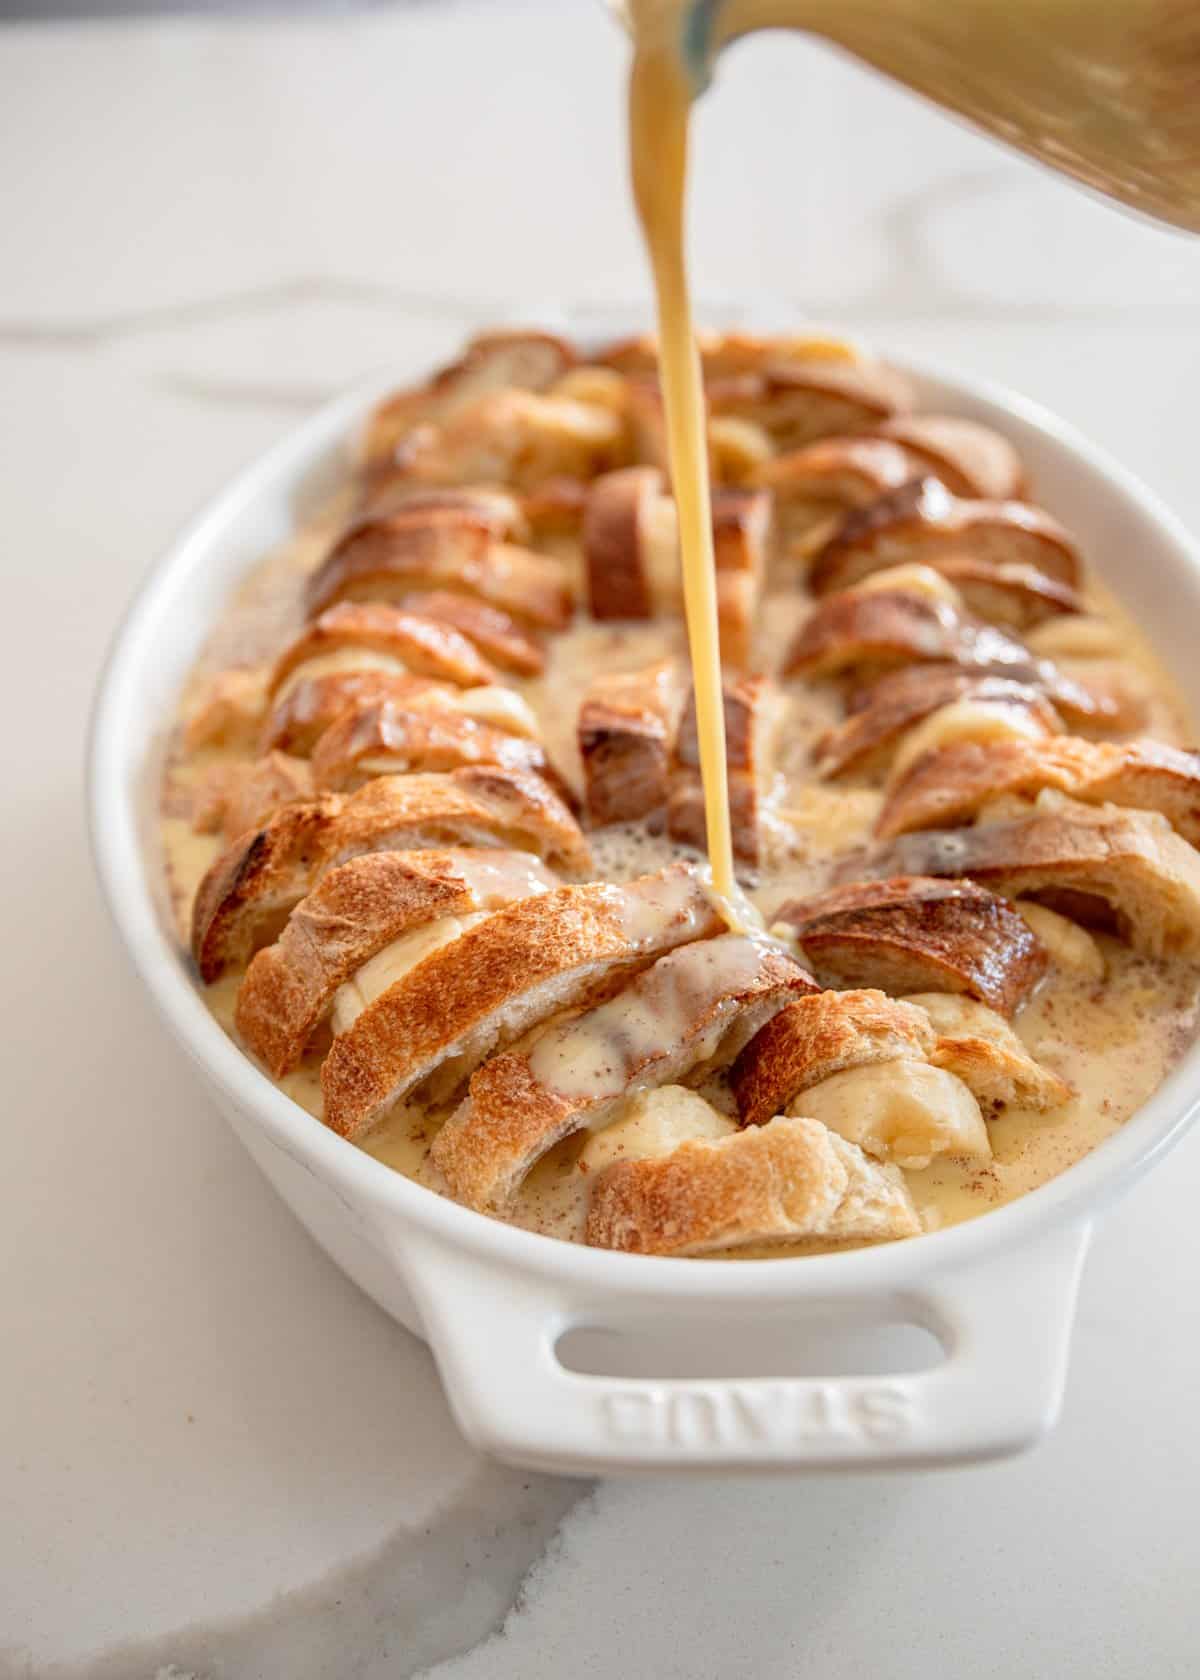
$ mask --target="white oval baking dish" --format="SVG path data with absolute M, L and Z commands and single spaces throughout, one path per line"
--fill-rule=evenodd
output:
M 504 1460 L 555 1471 L 916 1465 L 999 1456 L 1027 1446 L 1054 1422 L 1062 1392 L 1078 1277 L 1094 1215 L 1164 1153 L 1195 1117 L 1200 1103 L 1200 1047 L 1193 1049 L 1151 1101 L 1112 1139 L 1056 1180 L 1013 1204 L 956 1227 L 880 1248 L 817 1257 L 740 1263 L 631 1257 L 558 1242 L 498 1224 L 426 1191 L 339 1139 L 291 1102 L 228 1040 L 206 1009 L 167 916 L 155 836 L 156 781 L 163 738 L 183 679 L 234 585 L 268 547 L 286 538 L 306 500 L 343 471 L 349 436 L 391 380 L 360 389 L 322 410 L 239 478 L 192 523 L 148 578 L 119 632 L 99 689 L 90 748 L 90 816 L 97 869 L 117 926 L 146 988 L 251 1155 L 321 1246 L 390 1314 L 430 1342 L 460 1427 L 471 1440 Z M 1030 463 L 1042 501 L 1076 531 L 1097 569 L 1133 603 L 1193 708 L 1200 712 L 1200 666 L 1193 653 L 1200 608 L 1200 549 L 1143 486 L 1059 421 L 1018 397 L 894 357 L 914 378 L 924 405 L 977 417 L 1008 432 Z M 897 1319 L 933 1330 L 945 1354 L 932 1368 L 868 1375 L 773 1376 L 780 1341 Z M 575 1326 L 619 1329 L 690 1346 L 685 1375 L 673 1375 L 669 1353 L 653 1378 L 567 1369 L 555 1354 L 560 1336 Z

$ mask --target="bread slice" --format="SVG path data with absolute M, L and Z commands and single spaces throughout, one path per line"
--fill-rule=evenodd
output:
M 802 626 L 787 655 L 785 673 L 821 679 L 863 669 L 873 674 L 897 665 L 936 662 L 975 668 L 1029 664 L 1031 656 L 1018 642 L 989 627 L 973 625 L 948 602 L 901 590 L 866 589 L 840 591 L 822 600 Z
M 926 477 L 912 482 L 851 514 L 816 557 L 810 575 L 811 587 L 819 594 L 850 588 L 873 572 L 900 564 L 920 563 L 938 569 L 950 558 L 965 555 L 995 565 L 1021 564 L 1075 590 L 1084 580 L 1080 551 L 1070 534 L 1046 513 L 1021 502 L 970 500 L 954 496 L 938 479 Z
M 549 764 L 540 743 L 505 732 L 457 711 L 406 706 L 405 701 L 386 698 L 347 708 L 319 739 L 311 754 L 314 783 L 321 790 L 351 792 L 373 777 L 421 772 L 445 772 L 476 765 L 493 765 L 508 769 L 533 772 L 547 779 L 569 804 L 571 795 Z
M 905 591 L 861 588 L 838 592 L 823 599 L 802 626 L 787 655 L 784 673 L 819 678 L 855 673 L 875 682 L 891 669 L 912 665 L 950 666 L 1037 685 L 1065 716 L 1100 724 L 1117 722 L 1120 710 L 1112 697 L 1069 678 L 1048 660 L 1035 658 L 1022 641 L 996 626 L 982 624 L 945 602 Z
M 771 779 L 775 740 L 781 716 L 776 688 L 768 677 L 730 674 L 722 681 L 731 826 L 735 855 L 749 863 L 758 864 L 762 855 L 764 803 Z M 667 832 L 678 842 L 702 848 L 706 837 L 705 808 L 700 766 L 700 750 L 694 696 L 689 696 L 680 724 L 669 783 Z
M 452 510 L 434 510 L 367 520 L 354 525 L 336 542 L 308 583 L 308 610 L 315 615 L 342 600 L 396 601 L 418 589 L 450 589 L 482 600 L 520 619 L 544 628 L 561 629 L 569 622 L 572 610 L 571 592 L 563 562 L 510 544 L 497 542 L 486 524 L 470 514 Z
M 496 539 L 524 543 L 531 533 L 520 499 L 515 492 L 498 485 L 430 485 L 414 479 L 409 470 L 402 468 L 396 472 L 367 478 L 355 515 L 360 519 L 398 515 L 414 516 L 432 512 L 458 512 L 486 525 Z
M 188 752 L 195 752 L 211 746 L 232 749 L 251 747 L 256 739 L 266 704 L 265 682 L 261 670 L 233 666 L 216 672 L 204 682 L 198 695 L 188 706 L 183 727 L 183 741 Z
M 904 378 L 882 365 L 864 358 L 854 360 L 780 355 L 757 371 L 724 375 L 707 381 L 711 412 L 716 416 L 734 415 L 761 425 L 781 452 L 801 448 L 822 438 L 865 431 L 912 406 L 912 394 Z
M 315 676 L 303 676 L 287 685 L 266 716 L 259 739 L 262 752 L 278 751 L 308 759 L 322 736 L 345 712 L 389 700 L 409 708 L 426 704 L 451 706 L 452 696 L 478 694 L 480 690 L 457 690 L 426 678 L 367 665 L 360 669 L 329 670 Z
M 572 872 L 583 872 L 591 862 L 586 843 L 572 815 L 542 779 L 527 772 L 480 766 L 453 772 L 376 778 L 350 797 L 328 793 L 308 802 L 283 806 L 263 827 L 242 835 L 213 863 L 198 889 L 193 909 L 192 949 L 204 981 L 212 982 L 227 968 L 245 963 L 255 950 L 275 937 L 289 913 L 329 868 L 365 852 L 471 845 L 528 851 Z
M 278 940 L 257 953 L 249 966 L 238 993 L 234 1020 L 244 1041 L 278 1079 L 298 1064 L 315 1030 L 328 1013 L 337 989 L 376 954 L 411 930 L 442 918 L 490 910 L 558 885 L 556 878 L 528 853 L 463 849 L 443 851 L 372 853 L 354 859 L 330 871 L 293 910 Z
M 1046 972 L 1047 954 L 1021 915 L 997 895 L 969 881 L 952 882 L 916 875 L 837 886 L 813 898 L 784 903 L 772 919 L 791 928 L 821 983 L 835 987 L 876 987 L 893 995 L 913 992 L 965 994 L 1008 1016 L 1016 1013 Z
M 603 673 L 592 681 L 580 706 L 578 738 L 585 779 L 585 803 L 590 823 L 595 827 L 638 821 L 665 807 L 668 794 L 668 778 L 683 699 L 682 676 L 675 661 L 666 660 L 632 673 Z
M 695 337 L 705 380 L 761 371 L 780 363 L 798 361 L 807 364 L 820 360 L 853 364 L 865 359 L 861 351 L 850 342 L 813 334 L 788 335 L 784 334 L 760 335 L 737 329 L 728 331 L 700 330 Z M 627 375 L 655 374 L 658 368 L 657 338 L 652 333 L 625 337 L 600 348 L 591 359 L 597 364 Z
M 340 603 L 319 614 L 277 660 L 269 682 L 269 693 L 274 699 L 317 661 L 328 661 L 333 654 L 374 655 L 390 661 L 398 671 L 462 687 L 480 687 L 496 680 L 495 670 L 466 636 L 449 624 L 378 601 Z
M 731 1031 L 750 1034 L 791 997 L 813 989 L 811 978 L 787 955 L 743 935 L 727 934 L 684 946 L 660 958 L 611 999 L 560 1024 L 549 1026 L 530 1046 L 491 1058 L 471 1079 L 469 1094 L 436 1138 L 431 1154 L 456 1199 L 481 1211 L 505 1212 L 525 1176 L 540 1158 L 564 1138 L 585 1128 L 596 1132 L 616 1117 L 629 1097 L 642 1089 L 671 1083 L 716 1057 Z
M 405 442 L 418 425 L 448 418 L 487 392 L 515 387 L 538 391 L 548 388 L 573 365 L 577 357 L 571 344 L 553 334 L 523 331 L 489 332 L 476 337 L 458 360 L 436 372 L 423 386 L 394 393 L 376 408 L 368 425 L 363 447 L 364 465 L 369 473 L 386 472 L 402 462 Z
M 907 483 L 915 474 L 911 459 L 901 444 L 882 437 L 833 436 L 772 458 L 762 464 L 753 475 L 753 482 L 773 492 L 781 552 L 790 559 L 806 558 L 811 534 L 833 522 L 835 530 L 848 513 L 876 502 L 881 496 Z
M 1054 618 L 1083 613 L 1084 598 L 1075 587 L 1050 577 L 1029 565 L 1018 563 L 999 563 L 967 555 L 948 558 L 939 566 L 940 574 L 954 586 L 968 610 L 982 620 L 1024 631 Z
M 663 1156 L 615 1162 L 598 1177 L 592 1189 L 585 1240 L 594 1246 L 639 1253 L 683 1256 L 806 1239 L 874 1241 L 917 1235 L 922 1227 L 902 1175 L 896 1168 L 871 1162 L 860 1150 L 812 1119 L 781 1117 L 717 1141 L 689 1140 Z
M 723 665 L 743 669 L 751 662 L 755 622 L 767 572 L 768 555 L 773 529 L 773 498 L 767 489 L 720 487 L 713 490 L 712 507 L 719 637 Z
M 956 742 L 919 756 L 893 786 L 878 819 L 877 831 L 883 838 L 926 828 L 950 828 L 972 821 L 988 801 L 1002 794 L 1033 798 L 1048 787 L 1087 804 L 1107 804 L 1160 812 L 1192 846 L 1200 844 L 1200 754 L 1151 740 L 1115 743 L 1061 736 L 1041 741 Z
M 968 878 L 1009 897 L 1031 896 L 1079 922 L 1110 928 L 1138 950 L 1154 956 L 1194 956 L 1200 953 L 1200 854 L 1177 834 L 1160 814 L 1106 806 L 1092 807 L 1044 794 L 1038 807 L 1026 817 L 964 830 L 936 830 L 904 835 L 850 865 L 857 876 L 883 878 L 909 873 Z
M 1075 1094 L 1068 1082 L 1033 1059 L 1018 1036 L 1000 1015 L 975 999 L 941 993 L 924 993 L 911 996 L 907 1001 L 924 1010 L 939 1035 L 929 1060 L 936 1066 L 954 1073 L 980 1101 L 998 1105 L 1012 1104 L 1040 1112 L 1061 1106 Z
M 1019 453 L 1006 437 L 981 423 L 954 416 L 904 414 L 885 421 L 878 429 L 881 437 L 902 445 L 913 466 L 909 476 L 935 475 L 955 496 L 1004 502 L 1023 498 L 1028 485 Z
M 666 555 L 661 562 L 653 551 L 656 543 L 663 543 L 655 521 L 665 498 L 663 474 L 655 467 L 637 466 L 604 474 L 591 485 L 585 505 L 582 533 L 590 615 L 598 621 L 653 618 L 658 607 L 656 582 L 663 565 L 678 565 L 676 536 L 672 525 L 665 538 Z
M 419 592 L 403 597 L 400 604 L 403 609 L 424 618 L 453 628 L 473 644 L 482 657 L 497 669 L 518 677 L 533 677 L 541 674 L 544 668 L 544 654 L 538 641 L 509 614 L 476 599 L 445 590 Z
M 921 1009 L 890 999 L 878 990 L 820 991 L 789 1004 L 773 1016 L 737 1056 L 730 1076 L 741 1120 L 746 1125 L 760 1125 L 785 1111 L 799 1094 L 844 1071 L 909 1057 L 925 1060 L 937 1037 L 927 1015 Z
M 301 760 L 280 752 L 271 751 L 252 761 L 221 764 L 212 768 L 201 785 L 193 810 L 193 828 L 200 833 L 220 833 L 228 843 L 265 822 L 280 806 L 313 798 L 314 786 L 310 766 Z
M 484 393 L 415 439 L 405 465 L 414 477 L 428 482 L 461 484 L 501 482 L 526 495 L 548 481 L 566 479 L 586 480 L 625 463 L 631 457 L 627 419 L 606 405 L 558 395 L 511 388 Z
M 930 664 L 905 667 L 881 677 L 864 695 L 862 705 L 821 738 L 813 753 L 818 771 L 829 778 L 881 769 L 921 722 L 946 708 L 962 704 L 1007 707 L 1022 711 L 1033 729 L 1044 736 L 1061 732 L 1063 724 L 1058 712 L 1037 683 L 979 673 L 951 665 Z
M 393 1105 L 442 1070 L 448 1097 L 484 1059 L 556 1013 L 587 1003 L 666 951 L 717 932 L 722 924 L 701 881 L 689 867 L 675 865 L 622 887 L 601 884 L 559 889 L 502 910 L 429 957 L 367 1007 L 334 1043 L 322 1069 L 325 1122 L 344 1136 L 357 1137 L 369 1130 Z

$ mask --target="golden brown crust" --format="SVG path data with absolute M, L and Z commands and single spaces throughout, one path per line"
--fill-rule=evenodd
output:
M 820 773 L 829 778 L 881 768 L 907 731 L 943 707 L 965 700 L 1019 707 L 1047 734 L 1057 733 L 1064 727 L 1057 711 L 1037 684 L 937 664 L 908 667 L 885 675 L 867 692 L 866 703 L 823 736 L 815 748 L 815 762 Z
M 457 691 L 426 678 L 372 668 L 331 672 L 300 680 L 288 688 L 273 705 L 262 727 L 261 745 L 264 750 L 276 749 L 307 759 L 323 735 L 346 711 L 388 700 L 410 707 L 428 703 L 436 705 Z
M 1051 578 L 1028 565 L 1012 563 L 1001 564 L 971 557 L 959 556 L 945 560 L 939 567 L 941 575 L 954 585 L 969 611 L 985 621 L 1021 630 L 1029 629 L 1051 618 L 1081 613 L 1084 609 L 1083 597 L 1075 587 Z
M 585 779 L 585 804 L 593 827 L 640 820 L 665 806 L 668 792 L 668 776 L 682 702 L 682 682 L 676 663 L 667 659 L 636 673 L 605 673 L 592 681 L 581 705 L 577 732 Z
M 590 615 L 596 620 L 649 619 L 655 614 L 650 572 L 645 551 L 647 523 L 653 507 L 663 494 L 663 477 L 656 467 L 630 467 L 603 475 L 591 485 L 584 512 L 582 530 Z
M 757 1244 L 812 1238 L 871 1241 L 917 1235 L 922 1227 L 899 1169 L 870 1162 L 861 1150 L 811 1119 L 780 1117 L 720 1140 L 685 1142 L 664 1156 L 614 1162 L 598 1177 L 592 1191 L 585 1240 L 593 1246 L 647 1254 L 694 1255 Z
M 512 388 L 487 392 L 412 439 L 404 465 L 420 481 L 446 484 L 502 481 L 524 495 L 537 492 L 547 482 L 568 479 L 586 480 L 626 463 L 630 456 L 627 417 L 605 405 Z
M 988 500 L 1006 501 L 1022 499 L 1028 484 L 1017 450 L 1005 436 L 979 423 L 958 417 L 908 414 L 883 422 L 880 435 L 903 446 L 914 467 L 909 476 L 933 474 L 956 496 Z
M 912 396 L 905 380 L 892 370 L 866 359 L 836 360 L 823 357 L 786 359 L 781 356 L 758 372 L 732 373 L 708 380 L 708 388 L 712 414 L 744 417 L 764 427 L 780 451 L 797 449 L 828 436 L 854 434 L 877 426 L 883 421 L 912 407 Z
M 559 889 L 502 910 L 432 954 L 367 1007 L 333 1045 L 322 1067 L 325 1122 L 345 1137 L 361 1136 L 394 1104 L 452 1058 L 455 1082 L 460 1084 L 481 1060 L 517 1039 L 547 1016 L 588 1001 L 667 950 L 718 931 L 720 920 L 694 874 L 679 865 L 621 888 L 602 884 Z
M 949 603 L 904 591 L 882 590 L 836 592 L 820 602 L 801 628 L 787 656 L 785 670 L 788 675 L 801 674 L 812 679 L 839 675 L 862 666 L 874 671 L 898 664 L 941 662 L 973 667 L 1006 659 L 1013 664 L 1028 663 L 1028 652 L 996 630 L 970 625 Z
M 479 1210 L 504 1211 L 536 1161 L 564 1138 L 586 1126 L 595 1131 L 609 1122 L 632 1093 L 674 1082 L 716 1054 L 719 1040 L 737 1023 L 739 1031 L 751 1031 L 792 996 L 812 989 L 812 982 L 790 957 L 735 934 L 687 945 L 660 958 L 612 999 L 557 1028 L 553 1026 L 529 1048 L 492 1057 L 471 1079 L 469 1095 L 436 1138 L 431 1155 L 456 1199 Z M 597 1040 L 606 1056 L 593 1081 L 584 1086 L 570 1077 L 570 1069 L 595 1057 Z M 652 1042 L 627 1026 L 650 1017 L 662 1021 L 661 1037 Z M 547 1065 L 565 1070 L 565 1090 L 544 1070 Z
M 488 765 L 536 773 L 550 781 L 565 800 L 571 796 L 548 762 L 540 743 L 504 732 L 456 711 L 412 708 L 387 698 L 347 709 L 318 740 L 312 755 L 313 780 L 319 790 L 350 792 L 374 776 L 453 771 L 467 766 Z
M 841 521 L 848 513 L 877 501 L 879 497 L 906 483 L 915 475 L 911 459 L 900 444 L 879 436 L 830 437 L 767 460 L 754 471 L 753 482 L 773 492 L 783 551 L 791 556 L 802 557 L 804 539 L 829 520 Z
M 551 385 L 576 362 L 574 347 L 558 336 L 538 331 L 492 331 L 476 337 L 458 360 L 441 369 L 421 387 L 396 392 L 377 407 L 370 420 L 364 442 L 364 463 L 369 472 L 387 471 L 403 458 L 404 443 L 416 425 L 444 419 L 488 391 L 513 387 L 541 390 Z
M 1070 534 L 1049 515 L 1025 503 L 973 500 L 956 497 L 936 478 L 917 479 L 849 516 L 815 559 L 810 576 L 811 587 L 819 594 L 850 588 L 875 571 L 900 564 L 921 563 L 939 570 L 948 558 L 966 555 L 989 564 L 1021 564 L 1075 590 L 1082 584 L 1082 556 Z
M 1088 804 L 1110 804 L 1160 812 L 1192 846 L 1200 844 L 1200 754 L 1149 740 L 1113 744 L 1062 736 L 1043 741 L 959 742 L 923 755 L 912 764 L 891 790 L 877 822 L 877 834 L 886 838 L 920 829 L 955 827 L 972 820 L 990 799 L 1007 794 L 1032 798 L 1048 787 Z
M 529 773 L 482 766 L 453 772 L 376 778 L 350 797 L 331 794 L 280 809 L 262 828 L 243 835 L 211 866 L 198 891 L 194 908 L 192 946 L 202 977 L 211 983 L 227 967 L 245 962 L 256 948 L 274 937 L 284 918 L 329 867 L 367 851 L 419 849 L 469 844 L 530 851 L 573 872 L 582 872 L 591 862 L 585 839 L 569 811 L 540 777 Z
M 730 818 L 735 856 L 755 865 L 761 858 L 763 802 L 770 777 L 774 728 L 777 722 L 776 693 L 770 678 L 732 674 L 725 677 L 722 687 L 726 736 Z M 700 754 L 694 695 L 690 695 L 682 713 L 669 783 L 668 832 L 674 840 L 699 848 L 704 847 L 706 834 L 704 795 L 700 773 Z
M 713 491 L 712 504 L 719 637 L 723 662 L 727 667 L 744 668 L 752 659 L 755 622 L 766 573 L 773 518 L 773 501 L 766 490 L 719 487 Z
M 781 1114 L 800 1093 L 841 1071 L 914 1056 L 925 1059 L 937 1040 L 927 1015 L 915 1006 L 892 1000 L 879 990 L 823 991 L 796 1000 L 773 1016 L 736 1057 L 730 1076 L 742 1124 L 758 1126 Z
M 1000 1043 L 980 1035 L 964 1034 L 940 1035 L 929 1059 L 933 1065 L 944 1069 L 959 1078 L 979 1101 L 997 1105 L 1013 1105 L 1039 1112 L 1056 1108 L 1069 1101 L 1074 1093 L 1072 1087 L 1058 1075 L 1034 1061 L 1013 1034 L 1013 1044 Z
M 428 485 L 414 479 L 403 469 L 397 473 L 368 478 L 357 512 L 357 518 L 403 515 L 412 516 L 432 512 L 460 512 L 486 525 L 496 538 L 524 542 L 530 533 L 520 496 L 499 485 Z
M 401 598 L 418 588 L 446 588 L 474 596 L 518 618 L 545 628 L 561 629 L 569 622 L 573 606 L 567 575 L 560 561 L 508 544 L 496 542 L 487 526 L 472 516 L 452 510 L 396 515 L 359 522 L 338 540 L 310 580 L 308 596 L 309 613 L 318 613 L 342 599 L 386 601 Z
M 876 881 L 852 882 L 808 899 L 784 903 L 772 918 L 792 929 L 819 979 L 826 985 L 849 987 L 874 986 L 895 995 L 912 992 L 963 993 L 1008 1016 L 1024 1003 L 1047 970 L 1047 955 L 1020 915 L 994 893 L 973 884 L 908 875 Z
M 414 675 L 463 687 L 478 687 L 496 681 L 496 672 L 469 639 L 453 626 L 382 602 L 343 602 L 322 612 L 278 658 L 269 681 L 269 693 L 274 696 L 297 668 L 315 659 L 351 649 L 391 658 Z
M 951 666 L 1035 685 L 1068 717 L 1100 723 L 1115 721 L 1119 714 L 1115 700 L 1066 676 L 1048 660 L 1035 658 L 1021 641 L 997 626 L 981 624 L 944 602 L 899 590 L 866 589 L 840 591 L 823 599 L 802 626 L 785 660 L 785 674 L 820 678 L 859 672 L 882 682 L 891 668 L 915 665 Z M 923 679 L 910 678 L 914 687 Z
M 511 615 L 480 600 L 446 590 L 436 590 L 405 595 L 400 604 L 404 609 L 425 618 L 451 627 L 467 638 L 484 658 L 500 670 L 522 677 L 540 676 L 545 664 L 542 647 Z
M 337 989 L 369 959 L 408 930 L 439 918 L 489 909 L 555 883 L 554 877 L 526 853 L 432 851 L 362 855 L 332 870 L 292 912 L 277 942 L 256 953 L 237 993 L 235 1021 L 242 1038 L 278 1079 L 298 1064 L 310 1039 L 329 1009 Z
M 334 795 L 285 806 L 274 814 L 265 825 L 236 839 L 208 870 L 199 887 L 193 905 L 191 944 L 202 978 L 211 984 L 227 967 L 243 964 L 257 947 L 271 940 L 301 895 L 327 844 L 329 832 L 345 801 Z
M 1108 806 L 1092 807 L 1059 800 L 1015 821 L 994 823 L 967 830 L 935 830 L 904 835 L 850 865 L 859 877 L 886 877 L 908 873 L 969 878 L 1009 897 L 1033 896 L 1076 921 L 1110 927 L 1137 949 L 1152 955 L 1194 956 L 1200 952 L 1200 854 L 1172 830 L 1160 815 Z
M 271 751 L 252 761 L 214 766 L 203 783 L 193 809 L 193 827 L 197 833 L 221 833 L 227 843 L 266 821 L 271 814 L 285 804 L 313 798 L 314 788 L 309 764 L 281 752 Z

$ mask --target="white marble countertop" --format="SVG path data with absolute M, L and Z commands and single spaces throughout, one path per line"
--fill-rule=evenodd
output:
M 1093 1680 L 1183 1680 L 1200 1666 L 1196 1509 L 1200 1503 L 1198 1134 L 1100 1228 L 1084 1283 L 1065 1415 L 1054 1438 L 1023 1460 L 990 1468 L 920 1476 L 625 1482 L 585 1489 L 487 1466 L 456 1436 L 425 1350 L 355 1293 L 273 1199 L 160 1033 L 111 936 L 86 859 L 80 778 L 86 708 L 106 639 L 139 577 L 192 507 L 313 404 L 369 369 L 415 352 L 435 358 L 469 326 L 518 301 L 639 302 L 646 289 L 625 195 L 619 142 L 621 45 L 597 6 L 490 2 L 301 21 L 78 25 L 0 31 L 0 412 L 3 424 L 6 780 L 0 920 L 8 1095 L 0 1191 L 0 1677 L 243 1680 L 604 1677 L 780 1680 L 1089 1674 Z M 1195 393 L 1200 372 L 1200 248 L 1109 214 L 797 39 L 740 48 L 701 120 L 696 246 L 699 287 L 708 298 L 762 298 L 1013 383 L 1079 422 L 1197 521 Z

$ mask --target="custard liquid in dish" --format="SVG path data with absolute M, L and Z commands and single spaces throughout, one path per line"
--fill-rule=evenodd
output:
M 913 413 L 902 379 L 847 346 L 731 335 L 704 341 L 732 804 L 739 877 L 772 933 L 732 934 L 686 869 L 645 885 L 647 875 L 701 858 L 703 819 L 652 346 L 633 341 L 586 359 L 544 334 L 492 335 L 423 387 L 385 403 L 370 427 L 364 464 L 335 506 L 256 572 L 231 607 L 185 697 L 164 786 L 164 842 L 182 927 L 206 870 L 208 914 L 200 942 L 213 1012 L 234 1033 L 234 1008 L 297 1102 L 322 1114 L 321 1067 L 338 1048 L 334 1092 L 347 1136 L 417 1180 L 538 1231 L 655 1252 L 788 1253 L 894 1236 L 985 1211 L 1054 1176 L 1120 1125 L 1154 1089 L 1193 1034 L 1199 918 L 1196 774 L 1187 721 L 1139 634 L 1091 576 L 1069 535 L 1033 509 L 1037 489 L 996 433 Z M 420 1039 L 428 1073 L 392 1107 L 387 1092 L 413 1070 L 395 1061 Z M 454 1113 L 456 1144 L 440 1168 L 429 1147 Z M 461 1015 L 490 987 L 487 1023 Z M 585 882 L 643 883 L 614 898 Z M 402 1045 L 385 1041 L 388 1022 L 408 1021 Z

